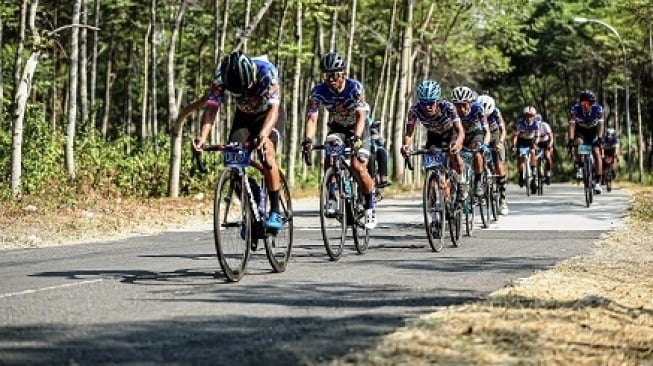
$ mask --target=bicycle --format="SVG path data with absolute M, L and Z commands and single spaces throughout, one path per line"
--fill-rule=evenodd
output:
M 579 144 L 577 147 L 577 153 L 582 156 L 583 164 L 583 169 L 582 167 L 584 188 L 586 207 L 590 207 L 593 202 L 594 189 L 593 182 L 593 167 L 594 163 L 592 151 L 592 145 L 586 144 Z
M 463 206 L 463 213 L 465 216 L 465 223 L 466 235 L 471 237 L 473 232 L 475 219 L 474 208 L 477 205 L 473 182 L 474 178 L 473 167 L 475 151 L 464 147 L 460 150 L 460 156 L 463 161 L 462 178 L 465 183 L 466 187 L 464 192 L 465 196 Z
M 405 157 L 408 169 L 413 170 L 409 157 L 415 155 L 422 155 L 422 164 L 425 171 L 425 175 L 422 195 L 425 230 L 431 247 L 434 252 L 438 252 L 442 250 L 444 243 L 445 224 L 448 224 L 451 242 L 454 246 L 458 246 L 461 234 L 462 218 L 461 208 L 456 203 L 457 186 L 455 182 L 455 172 L 451 171 L 448 166 L 446 157 L 447 149 L 430 148 L 432 149 L 422 149 L 408 153 Z
M 383 198 L 383 188 L 386 187 L 381 185 L 381 179 L 379 174 L 378 163 L 378 159 L 376 158 L 377 150 L 382 147 L 376 139 L 372 139 L 370 145 L 370 155 L 367 166 L 368 172 L 372 178 L 374 183 L 374 197 L 375 203 L 381 201 Z
M 531 196 L 531 193 L 535 194 L 537 191 L 537 187 L 535 186 L 537 183 L 536 170 L 535 172 L 531 169 L 530 160 L 530 153 L 532 149 L 531 147 L 518 147 L 519 155 L 519 161 L 523 161 L 523 169 L 521 173 L 522 180 L 526 189 L 527 196 Z
M 359 183 L 355 178 L 347 160 L 352 158 L 355 152 L 352 148 L 345 146 L 343 139 L 337 134 L 328 135 L 324 145 L 313 146 L 312 150 L 323 150 L 325 156 L 329 158 L 329 166 L 324 173 L 320 187 L 320 214 L 321 230 L 325 247 L 327 254 L 332 261 L 338 261 L 342 255 L 346 238 L 347 226 L 351 227 L 354 244 L 358 254 L 364 254 L 369 244 L 369 229 L 365 228 L 365 199 L 360 189 Z M 304 158 L 306 165 L 311 167 L 312 163 L 308 154 L 304 154 Z
M 607 192 L 611 192 L 612 188 L 612 182 L 615 177 L 615 173 L 613 169 L 613 165 L 615 157 L 614 155 L 609 155 L 604 153 L 602 160 L 603 166 L 603 183 L 606 187 Z
M 537 149 L 536 156 L 537 164 L 536 166 L 535 177 L 537 184 L 537 190 L 536 190 L 538 197 L 543 195 L 544 178 L 545 174 L 544 172 L 545 160 L 544 149 L 539 148 L 541 149 Z
M 496 222 L 499 218 L 498 211 L 500 193 L 495 170 L 494 158 L 491 150 L 487 147 L 483 147 L 484 170 L 482 176 L 482 181 L 485 186 L 485 193 L 479 205 L 485 205 L 485 216 L 481 208 L 481 216 L 484 229 L 489 227 L 490 215 L 492 215 L 492 220 Z
M 268 260 L 274 272 L 284 272 L 290 260 L 293 241 L 293 224 L 292 201 L 289 188 L 283 173 L 279 171 L 281 184 L 280 195 L 280 216 L 284 226 L 279 230 L 266 230 L 264 224 L 267 217 L 267 190 L 262 172 L 265 166 L 269 167 L 261 150 L 257 149 L 256 158 L 252 158 L 249 144 L 232 143 L 225 145 L 221 144 L 204 146 L 202 151 L 211 152 L 221 152 L 224 168 L 220 175 L 215 191 L 213 222 L 215 247 L 220 266 L 226 278 L 232 282 L 237 282 L 244 276 L 251 250 L 257 250 L 258 240 L 263 240 Z M 201 159 L 201 154 L 194 151 L 194 162 L 200 172 L 207 171 Z M 247 167 L 254 167 L 253 171 Z

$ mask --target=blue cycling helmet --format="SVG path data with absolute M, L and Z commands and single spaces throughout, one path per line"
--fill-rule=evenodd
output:
M 439 84 L 435 81 L 431 80 L 427 80 L 420 83 L 418 87 L 416 92 L 418 100 L 424 101 L 428 101 L 439 100 L 441 93 L 441 88 Z

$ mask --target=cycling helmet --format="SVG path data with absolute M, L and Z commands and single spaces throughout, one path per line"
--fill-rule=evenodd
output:
M 493 98 L 488 95 L 485 95 L 485 94 L 478 97 L 477 102 L 481 104 L 482 105 L 484 114 L 488 115 L 492 113 L 495 109 L 495 102 Z
M 441 88 L 439 84 L 435 81 L 431 80 L 426 80 L 421 82 L 418 87 L 416 92 L 418 100 L 423 101 L 430 101 L 439 100 L 441 93 Z
M 323 72 L 331 72 L 344 71 L 346 67 L 346 62 L 343 56 L 336 52 L 329 52 L 321 58 L 320 63 L 320 67 Z
M 473 91 L 468 87 L 464 86 L 460 86 L 453 89 L 451 94 L 453 103 L 463 103 L 472 102 L 474 98 Z
M 250 57 L 240 51 L 234 51 L 225 57 L 221 64 L 220 69 L 221 78 L 225 89 L 237 94 L 241 94 L 251 86 L 255 80 L 256 71 L 256 67 Z
M 608 128 L 606 131 L 606 136 L 612 138 L 616 136 L 616 130 L 613 128 Z
M 588 101 L 592 103 L 596 102 L 596 97 L 594 93 L 590 90 L 585 90 L 581 92 L 579 97 L 579 101 Z
M 528 106 L 523 109 L 523 114 L 526 115 L 530 115 L 534 116 L 538 114 L 537 113 L 536 109 L 532 106 Z

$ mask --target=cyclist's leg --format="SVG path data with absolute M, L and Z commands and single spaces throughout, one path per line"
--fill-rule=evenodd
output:
M 484 164 L 484 159 L 482 153 L 479 148 L 483 141 L 483 131 L 478 131 L 480 132 L 469 135 L 465 135 L 464 146 L 469 149 L 475 151 L 474 158 L 473 167 L 472 167 L 474 174 L 474 181 L 473 181 L 475 189 L 474 190 L 476 195 L 482 195 L 484 191 L 481 182 L 481 178 L 483 170 Z
M 374 182 L 367 169 L 367 165 L 370 152 L 370 139 L 369 126 L 366 126 L 362 138 L 363 144 L 357 153 L 357 156 L 352 156 L 350 165 L 355 176 L 360 184 L 361 189 L 364 195 L 365 201 L 364 209 L 366 210 L 365 228 L 372 229 L 376 227 L 377 222 L 374 199 Z M 345 138 L 349 139 L 353 135 L 353 131 L 349 130 Z
M 576 172 L 576 179 L 581 180 L 583 175 L 582 171 L 583 167 L 582 157 L 578 153 L 578 146 L 585 142 L 585 136 L 577 125 L 575 132 L 574 141 L 573 157 L 574 165 Z
M 521 188 L 525 184 L 523 176 L 524 168 L 524 164 L 529 163 L 529 162 L 524 161 L 524 157 L 520 153 L 520 148 L 529 148 L 532 144 L 531 140 L 520 138 L 518 138 L 516 147 L 518 156 L 518 175 L 519 185 Z
M 495 168 L 496 180 L 499 193 L 499 213 L 505 216 L 508 212 L 508 209 L 506 199 L 506 176 L 504 164 L 505 158 L 505 144 L 503 141 L 499 141 L 500 133 L 498 130 L 492 134 L 491 144 Z M 496 150 L 498 146 L 500 149 Z
M 378 173 L 380 177 L 380 182 L 383 187 L 391 184 L 388 180 L 388 153 L 382 145 L 378 145 L 376 149 L 376 158 L 378 166 Z

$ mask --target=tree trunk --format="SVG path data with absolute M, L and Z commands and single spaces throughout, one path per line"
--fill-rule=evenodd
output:
M 245 6 L 244 27 L 244 32 L 246 32 L 249 26 L 251 14 L 251 0 L 246 0 L 245 2 Z M 248 36 L 246 36 L 241 38 L 243 52 L 247 52 L 247 46 Z
M 296 48 L 294 74 L 293 83 L 291 105 L 291 122 L 289 128 L 286 129 L 286 133 L 290 133 L 289 142 L 288 164 L 286 170 L 288 173 L 288 183 L 291 188 L 295 186 L 295 173 L 294 168 L 296 160 L 297 154 L 298 137 L 300 120 L 299 113 L 299 101 L 302 100 L 300 93 L 301 71 L 302 37 L 302 21 L 303 11 L 301 1 L 297 2 L 296 17 L 296 23 L 295 36 Z
M 387 104 L 387 99 L 389 91 L 390 79 L 390 71 L 392 67 L 391 57 L 393 46 L 392 39 L 394 32 L 394 27 L 396 19 L 396 14 L 397 0 L 393 0 L 393 6 L 391 14 L 390 25 L 387 38 L 382 67 L 379 80 L 379 86 L 376 91 L 374 99 L 374 109 L 376 110 L 379 96 L 383 90 L 383 96 L 380 120 L 383 122 L 381 126 L 383 136 L 388 136 L 385 134 L 389 124 L 386 118 Z M 385 83 L 384 87 L 380 88 L 383 83 Z
M 156 12 L 157 0 L 152 0 L 151 3 L 150 11 L 152 27 L 151 48 L 151 83 L 151 111 L 150 109 L 151 124 L 149 128 L 150 136 L 156 137 L 158 134 L 158 118 L 157 95 L 157 55 L 156 46 L 160 38 L 158 34 L 156 19 Z
M 346 70 L 349 75 L 352 62 L 352 54 L 355 36 L 356 20 L 357 0 L 351 0 L 351 6 L 350 10 L 351 12 L 350 25 L 348 37 L 347 54 L 347 65 Z
M 2 63 L 2 59 L 0 56 L 0 113 L 4 115 L 4 83 L 3 74 L 4 72 Z M 1 15 L 0 17 L 0 50 L 4 49 L 3 42 L 3 20 L 2 22 L 3 17 Z
M 168 102 L 169 118 L 172 132 L 174 132 L 174 126 L 179 114 L 177 108 L 175 92 L 174 67 L 174 59 L 177 39 L 179 36 L 179 31 L 185 8 L 186 0 L 182 0 L 176 15 L 168 51 L 167 68 L 167 80 Z M 179 180 L 181 161 L 182 138 L 181 134 L 176 136 L 172 133 L 172 145 L 170 159 L 169 189 L 168 192 L 170 197 L 178 197 L 179 191 Z
M 14 66 L 14 87 L 13 91 L 15 95 L 18 87 L 21 82 L 22 64 L 22 56 L 24 49 L 25 42 L 25 38 L 28 8 L 29 4 L 29 0 L 23 0 L 21 7 L 21 13 L 17 45 L 16 46 L 16 50 Z
M 396 106 L 397 110 L 396 117 L 394 120 L 394 126 L 392 140 L 394 144 L 393 149 L 393 160 L 396 162 L 401 160 L 401 153 L 400 151 L 402 144 L 404 121 L 405 120 L 407 105 L 408 83 L 410 79 L 411 59 L 412 51 L 411 47 L 412 43 L 412 32 L 413 10 L 414 0 L 404 0 L 404 21 L 403 40 L 401 58 L 401 63 L 399 87 Z M 403 165 L 399 164 L 395 164 L 395 179 L 399 180 L 403 173 Z
M 148 136 L 148 112 L 148 104 L 149 96 L 148 92 L 149 84 L 149 69 L 150 49 L 149 45 L 151 41 L 150 38 L 153 37 L 152 30 L 152 24 L 150 19 L 144 40 L 143 47 L 144 47 L 143 62 L 143 83 L 141 99 L 141 113 L 140 134 L 140 139 L 143 140 Z
M 75 175 L 74 146 L 74 142 L 76 129 L 77 113 L 77 98 L 79 50 L 79 27 L 74 27 L 71 31 L 71 45 L 69 79 L 69 94 L 68 121 L 65 153 L 66 167 L 69 178 L 74 179 Z M 72 19 L 72 24 L 79 24 L 80 18 L 81 0 L 76 0 L 73 8 Z
M 644 145 L 643 138 L 644 136 L 642 132 L 642 116 L 641 105 L 642 101 L 641 94 L 641 81 L 638 81 L 637 92 L 637 104 L 638 126 L 638 157 L 639 179 L 639 183 L 643 183 L 643 155 Z
M 266 0 L 266 1 L 255 17 L 251 22 L 247 23 L 246 29 L 244 31 L 240 36 L 238 41 L 233 50 L 238 50 L 244 47 L 247 39 L 250 35 L 252 31 L 256 28 L 258 24 L 261 20 L 274 0 Z
M 79 56 L 79 65 L 80 103 L 80 121 L 84 126 L 88 121 L 88 99 L 87 68 L 87 31 L 86 27 L 82 27 L 80 31 Z M 81 4 L 81 24 L 86 25 L 88 20 L 87 11 L 88 13 L 87 0 L 83 0 Z
M 277 34 L 277 44 L 275 58 L 274 62 L 279 70 L 279 75 L 283 75 L 282 69 L 280 64 L 281 60 L 280 55 L 281 46 L 283 43 L 284 28 L 285 22 L 287 16 L 289 5 L 289 0 L 284 0 L 283 3 L 282 17 L 281 18 L 279 28 Z M 302 6 L 299 3 L 298 6 Z
M 97 73 L 98 46 L 99 42 L 99 27 L 100 19 L 99 15 L 100 11 L 100 0 L 94 0 L 94 25 L 96 29 L 93 34 L 93 49 L 91 65 L 90 100 L 90 123 L 92 127 L 92 132 L 94 135 L 97 128 L 96 121 L 97 112 L 96 109 L 96 95 Z
M 109 42 L 109 48 L 107 56 L 105 86 L 104 109 L 101 125 L 101 129 L 102 139 L 107 140 L 109 117 L 111 105 L 111 90 L 114 79 L 113 70 L 113 58 L 114 36 L 114 32 L 112 29 L 111 32 Z

